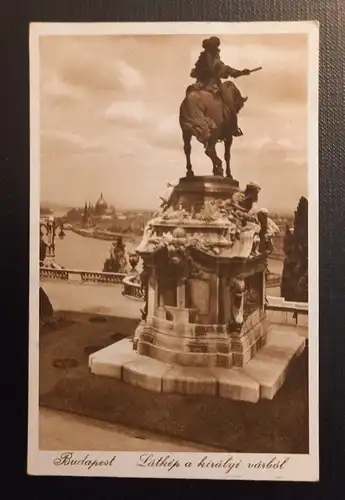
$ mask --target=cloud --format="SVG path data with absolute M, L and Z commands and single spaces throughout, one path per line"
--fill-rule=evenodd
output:
M 118 61 L 114 64 L 116 65 L 118 72 L 117 76 L 123 87 L 132 90 L 140 88 L 144 85 L 144 80 L 140 72 L 136 69 L 123 61 Z
M 106 50 L 102 50 L 102 41 L 97 37 L 77 37 L 69 36 L 67 37 L 41 37 L 40 48 L 41 57 L 44 65 L 49 69 L 58 73 L 60 80 L 66 84 L 73 87 L 82 88 L 89 91 L 112 91 L 114 92 L 129 88 L 137 88 L 142 85 L 143 81 L 140 74 L 136 69 L 120 59 L 117 54 Z
M 42 192 L 45 198 L 60 196 L 63 202 L 82 204 L 86 198 L 92 199 L 108 188 L 108 201 L 117 205 L 156 207 L 159 194 L 168 179 L 183 176 L 185 171 L 185 159 L 178 117 L 179 106 L 190 80 L 189 73 L 201 50 L 200 37 L 188 36 L 133 37 L 101 36 L 83 37 L 41 37 L 41 150 Z M 222 57 L 225 63 L 241 68 L 263 65 L 262 71 L 235 81 L 243 94 L 250 97 L 238 118 L 245 137 L 235 139 L 232 150 L 232 167 L 234 175 L 242 185 L 253 179 L 263 186 L 263 202 L 272 205 L 293 206 L 293 196 L 286 192 L 288 187 L 295 194 L 306 186 L 307 114 L 306 87 L 306 44 L 279 37 L 231 36 L 222 38 Z M 192 162 L 197 175 L 211 174 L 212 166 L 201 145 L 193 139 L 192 148 Z M 68 169 L 68 188 L 55 190 L 65 184 Z M 223 156 L 223 146 L 218 147 L 219 155 Z
M 143 101 L 138 100 L 136 101 L 118 101 L 114 102 L 106 109 L 105 116 L 108 120 L 123 121 L 130 125 L 133 124 L 142 123 L 145 121 L 149 121 L 154 115 L 148 107 Z
M 227 43 L 222 46 L 221 52 L 221 56 L 224 63 L 239 69 L 247 68 L 251 69 L 262 66 L 262 70 L 247 77 L 242 77 L 236 80 L 239 86 L 244 88 L 247 95 L 265 102 L 282 101 L 286 103 L 286 101 L 305 102 L 307 91 L 307 81 L 306 77 L 307 73 L 307 45 L 306 40 L 303 45 L 293 43 L 293 40 L 289 40 L 289 44 L 283 47 L 277 40 L 271 44 L 255 43 L 244 43 L 235 46 Z M 299 79 L 295 76 L 299 74 Z M 300 78 L 302 74 L 304 78 Z
M 177 113 L 175 114 L 170 114 L 164 117 L 159 121 L 157 125 L 156 130 L 159 134 L 163 136 L 167 136 L 174 135 L 178 133 L 180 129 L 179 124 L 178 115 Z
M 43 131 L 41 134 L 41 153 L 43 156 L 47 155 L 62 156 L 88 153 L 100 149 L 100 142 L 95 140 L 90 141 L 79 134 L 66 131 Z
M 78 61 L 66 61 L 66 64 L 62 72 L 63 79 L 70 84 L 76 86 L 80 86 L 89 90 L 109 90 L 116 91 L 123 88 L 123 83 L 119 76 L 116 68 L 116 64 L 106 65 L 101 65 L 88 55 L 84 53 L 79 56 Z
M 132 136 L 134 132 L 136 137 L 142 141 L 145 142 L 158 149 L 173 149 L 177 150 L 182 144 L 178 117 L 178 113 L 164 115 L 160 110 L 150 106 L 143 101 L 118 101 L 111 104 L 108 108 L 105 113 L 106 118 L 120 127 L 127 127 L 127 135 Z
M 83 99 L 84 95 L 82 88 L 74 86 L 64 81 L 56 74 L 46 75 L 46 76 L 42 78 L 42 90 L 43 94 L 47 97 L 51 97 L 60 100 L 66 100 L 70 101 Z

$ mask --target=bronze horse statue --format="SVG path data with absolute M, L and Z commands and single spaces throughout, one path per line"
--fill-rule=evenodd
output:
M 213 174 L 219 176 L 224 176 L 222 161 L 217 155 L 216 146 L 218 142 L 224 142 L 224 158 L 226 165 L 226 177 L 232 178 L 230 166 L 231 148 L 233 142 L 234 132 L 237 128 L 237 115 L 242 108 L 247 99 L 242 97 L 237 88 L 231 81 L 227 81 L 221 84 L 221 91 L 213 93 L 207 90 L 193 90 L 193 88 L 187 89 L 186 95 L 180 106 L 180 112 L 179 121 L 183 136 L 184 149 L 186 160 L 187 177 L 194 176 L 191 160 L 191 141 L 193 136 L 205 146 L 205 154 L 212 160 L 213 168 Z M 231 102 L 232 106 L 227 105 Z

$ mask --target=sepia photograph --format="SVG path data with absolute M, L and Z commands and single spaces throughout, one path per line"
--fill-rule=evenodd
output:
M 263 23 L 178 23 L 32 24 L 30 28 L 30 77 L 31 195 L 28 474 L 51 475 L 318 481 L 318 26 L 317 22 Z

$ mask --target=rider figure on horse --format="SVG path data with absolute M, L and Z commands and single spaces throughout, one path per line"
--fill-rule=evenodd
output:
M 200 53 L 198 60 L 191 72 L 190 77 L 197 79 L 196 83 L 188 87 L 187 92 L 194 90 L 205 90 L 214 93 L 220 92 L 221 97 L 224 103 L 230 110 L 233 114 L 235 125 L 233 135 L 240 136 L 244 134 L 238 126 L 237 117 L 237 113 L 243 106 L 247 99 L 243 97 L 237 87 L 232 83 L 234 92 L 232 100 L 229 96 L 229 93 L 223 88 L 222 79 L 233 78 L 250 74 L 250 70 L 246 69 L 241 71 L 224 64 L 220 58 L 220 41 L 218 37 L 212 37 L 204 40 L 202 44 L 204 51 Z

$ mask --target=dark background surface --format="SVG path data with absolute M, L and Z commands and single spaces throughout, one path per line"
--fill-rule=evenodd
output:
M 6 463 L 10 472 L 3 477 L 10 480 L 11 496 L 37 499 L 50 497 L 83 498 L 160 498 L 170 493 L 171 497 L 213 498 L 217 495 L 233 497 L 238 492 L 246 499 L 252 496 L 263 498 L 328 498 L 333 500 L 345 497 L 341 479 L 344 474 L 345 426 L 344 314 L 345 302 L 344 250 L 345 204 L 344 182 L 345 152 L 344 74 L 345 34 L 345 3 L 341 0 L 276 0 L 188 0 L 184 1 L 132 0 L 2 0 L 0 4 L 1 68 L 2 97 L 1 128 L 1 210 L 5 224 L 2 228 L 2 247 L 5 251 L 2 261 L 6 277 L 3 295 L 6 302 L 2 306 L 2 320 L 1 331 L 3 340 L 2 363 L 3 385 L 9 396 L 3 395 L 7 418 L 11 412 L 10 427 L 3 428 L 4 439 L 10 437 L 10 448 L 6 452 Z M 136 480 L 25 477 L 26 466 L 28 302 L 29 206 L 29 57 L 28 40 L 29 22 L 158 21 L 275 21 L 320 20 L 320 178 L 320 454 L 321 484 L 281 484 L 235 482 Z

